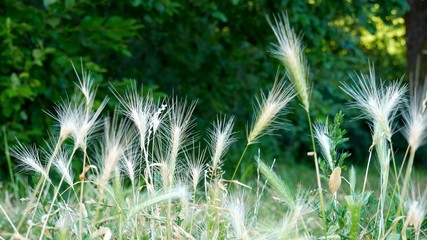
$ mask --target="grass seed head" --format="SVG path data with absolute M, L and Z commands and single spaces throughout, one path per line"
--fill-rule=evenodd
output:
M 140 155 L 134 146 L 132 146 L 128 149 L 127 149 L 125 153 L 121 159 L 120 164 L 121 171 L 128 177 L 132 184 L 135 184 L 136 177 L 139 173 L 139 171 L 138 167 L 141 160 Z
M 292 86 L 287 86 L 283 78 L 279 80 L 279 76 L 277 73 L 276 78 L 273 86 L 266 97 L 262 92 L 260 96 L 256 98 L 256 120 L 252 125 L 251 129 L 247 135 L 248 145 L 256 143 L 258 139 L 262 136 L 270 133 L 277 128 L 279 123 L 278 118 L 284 113 L 284 109 L 286 106 L 292 99 L 295 95 Z
M 235 142 L 235 138 L 233 136 L 232 131 L 234 124 L 234 117 L 231 117 L 227 122 L 225 117 L 222 119 L 218 118 L 213 125 L 213 129 L 209 131 L 210 145 L 211 152 L 212 156 L 212 169 L 215 170 L 222 165 L 222 158 L 232 143 Z
M 64 176 L 64 180 L 69 184 L 69 186 L 73 187 L 73 174 L 71 168 L 71 164 L 68 164 L 69 158 L 68 153 L 64 150 L 60 150 L 56 156 L 55 155 L 54 161 L 53 163 L 55 168 L 61 176 Z
M 406 91 L 406 85 L 402 85 L 400 81 L 386 85 L 382 80 L 377 85 L 375 77 L 374 67 L 370 65 L 369 75 L 360 74 L 353 78 L 353 84 L 352 86 L 345 84 L 342 85 L 341 89 L 355 100 L 354 107 L 361 109 L 364 115 L 363 118 L 369 119 L 371 126 L 374 128 L 376 124 L 381 127 L 387 138 L 390 139 L 393 133 L 393 122 L 400 107 L 404 94 Z
M 237 239 L 249 239 L 249 237 L 246 225 L 247 219 L 247 208 L 244 199 L 245 199 L 244 195 L 231 195 L 230 197 L 229 195 L 227 207 L 229 212 L 230 221 L 233 229 L 234 237 Z
M 197 190 L 197 187 L 202 178 L 206 168 L 205 166 L 205 162 L 204 158 L 205 156 L 206 150 L 200 150 L 200 144 L 198 148 L 193 148 L 190 155 L 190 152 L 185 152 L 186 164 L 189 179 L 194 192 L 198 191 Z
M 22 143 L 18 142 L 18 145 L 13 148 L 12 147 L 11 153 L 10 155 L 18 160 L 18 164 L 17 168 L 18 168 L 20 172 L 31 171 L 32 171 L 36 172 L 40 174 L 45 178 L 49 180 L 49 177 L 47 173 L 42 165 L 40 160 L 38 151 L 36 147 L 34 146 L 24 146 Z
M 415 151 L 426 142 L 427 134 L 427 112 L 425 111 L 426 107 L 427 99 L 427 80 L 420 89 L 413 89 L 413 95 L 411 95 L 409 101 L 405 103 L 405 107 L 403 111 L 403 117 L 405 125 L 403 129 L 403 134 L 406 138 L 409 144 Z
M 412 189 L 412 198 L 408 201 L 406 211 L 407 209 L 406 223 L 414 227 L 415 231 L 419 233 L 421 227 L 427 213 L 427 190 L 424 186 L 423 192 L 420 191 L 420 186 L 417 187 L 413 186 Z
M 278 43 L 273 45 L 273 49 L 271 52 L 273 56 L 281 61 L 288 73 L 290 79 L 294 86 L 304 108 L 307 112 L 309 111 L 310 93 L 310 89 L 308 81 L 308 67 L 304 52 L 304 48 L 301 42 L 301 37 L 296 34 L 290 25 L 287 15 L 284 12 L 281 17 L 280 15 L 274 17 L 274 25 L 268 17 L 267 20 L 277 39 Z
M 106 118 L 104 125 L 105 128 L 104 133 L 104 140 L 101 151 L 102 151 L 101 156 L 100 162 L 101 166 L 101 175 L 99 180 L 101 186 L 105 186 L 108 182 L 114 169 L 115 169 L 117 165 L 131 145 L 131 143 L 135 138 L 135 133 L 130 126 L 130 122 L 125 120 L 119 121 L 115 115 L 112 120 Z
M 326 160 L 328 164 L 330 169 L 333 170 L 334 168 L 334 162 L 331 155 L 332 141 L 330 137 L 329 136 L 329 130 L 328 121 L 327 119 L 325 124 L 324 124 L 320 122 L 315 123 L 314 126 L 314 133 L 321 148 L 321 152 L 323 156 Z

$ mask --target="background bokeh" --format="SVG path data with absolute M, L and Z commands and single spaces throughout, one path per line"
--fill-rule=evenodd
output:
M 113 111 L 117 103 L 108 87 L 113 86 L 120 92 L 134 79 L 147 90 L 155 91 L 157 97 L 174 94 L 192 100 L 199 99 L 195 115 L 201 136 L 218 115 L 234 115 L 236 119 L 235 134 L 241 141 L 232 148 L 225 165 L 226 174 L 230 174 L 245 144 L 245 126 L 253 118 L 252 103 L 255 95 L 271 86 L 277 70 L 284 72 L 278 61 L 270 56 L 269 51 L 275 39 L 265 18 L 286 11 L 294 28 L 302 34 L 310 67 L 310 77 L 313 81 L 312 114 L 315 119 L 323 120 L 342 109 L 346 115 L 345 126 L 350 140 L 345 147 L 352 153 L 351 164 L 357 164 L 365 161 L 370 141 L 369 130 L 365 122 L 353 120 L 359 114 L 347 106 L 348 99 L 339 88 L 341 82 L 350 80 L 349 76 L 355 71 L 367 71 L 368 61 L 374 62 L 377 76 L 387 80 L 408 79 L 404 15 L 411 12 L 410 3 L 404 0 L 348 0 L 344 1 L 324 0 L 293 0 L 271 1 L 261 0 L 245 1 L 241 0 L 213 1 L 132 0 L 124 1 L 102 0 L 1 0 L 0 5 L 0 180 L 7 180 L 6 149 L 15 144 L 17 139 L 26 144 L 33 143 L 41 144 L 55 128 L 53 120 L 44 112 L 54 112 L 54 105 L 74 92 L 76 78 L 71 62 L 80 70 L 79 64 L 82 60 L 85 70 L 90 70 L 98 89 L 99 100 L 110 95 L 109 112 Z M 309 162 L 306 153 L 311 149 L 305 115 L 295 100 L 289 109 L 287 126 L 277 132 L 277 136 L 263 138 L 259 146 L 253 146 L 242 165 L 239 175 L 243 177 L 254 174 L 252 159 L 259 147 L 266 162 L 276 159 L 288 162 Z M 396 136 L 396 148 L 404 148 L 405 143 L 403 138 Z M 417 164 L 423 164 L 421 157 Z

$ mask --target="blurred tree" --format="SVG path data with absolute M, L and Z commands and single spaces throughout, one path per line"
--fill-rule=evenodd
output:
M 410 10 L 405 15 L 406 37 L 407 49 L 408 67 L 408 71 L 411 75 L 416 74 L 416 76 L 413 77 L 424 82 L 424 78 L 427 74 L 427 1 L 417 0 L 407 0 L 410 6 Z M 416 72 L 417 60 L 420 65 L 418 67 L 418 72 Z

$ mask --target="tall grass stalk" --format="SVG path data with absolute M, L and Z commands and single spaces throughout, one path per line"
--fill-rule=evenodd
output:
M 233 173 L 232 178 L 231 176 L 231 181 L 233 181 L 234 180 L 240 165 L 246 153 L 249 146 L 249 144 L 246 144 L 246 145 L 240 157 Z M 227 187 L 230 188 L 231 184 Z
M 268 19 L 267 19 L 278 41 L 278 44 L 273 44 L 273 48 L 272 52 L 273 56 L 280 60 L 287 71 L 290 79 L 296 91 L 297 95 L 301 102 L 301 103 L 307 114 L 307 118 L 310 130 L 312 144 L 314 156 L 317 183 L 323 222 L 325 239 L 327 239 L 327 227 L 324 201 L 323 200 L 323 196 L 316 150 L 314 133 L 310 115 L 310 101 L 311 89 L 310 91 L 308 72 L 309 74 L 308 65 L 304 53 L 304 48 L 301 42 L 301 38 L 295 34 L 294 30 L 291 27 L 287 16 L 284 12 L 282 16 L 274 17 L 274 24 Z
M 50 204 L 46 216 L 45 214 L 45 219 L 43 222 L 40 237 L 39 235 L 39 240 L 42 240 L 45 233 L 46 226 L 52 212 L 53 207 L 60 191 L 61 186 L 65 179 L 65 175 L 63 175 L 60 180 L 55 190 Z M 67 168 L 69 168 L 74 155 L 78 148 L 75 146 L 73 149 L 69 159 L 67 162 Z
M 327 239 L 327 221 L 326 216 L 324 198 L 323 200 L 322 186 L 320 176 L 317 154 L 314 135 L 312 121 L 311 123 L 311 118 L 309 113 L 307 110 L 307 115 L 308 123 L 310 130 L 311 139 L 314 156 L 313 156 L 315 164 L 316 176 L 316 178 L 318 186 L 318 191 L 320 203 L 320 207 L 322 215 L 323 225 L 323 230 L 325 239 Z
M 43 193 L 43 190 L 48 179 L 41 177 L 43 178 L 40 178 L 33 192 L 29 202 L 26 207 L 27 211 L 25 211 L 20 220 L 17 226 L 18 231 L 24 222 L 28 213 L 28 210 L 31 209 L 36 199 L 37 198 L 36 204 L 35 205 L 36 209 L 39 204 Z M 58 153 L 61 146 L 63 142 L 63 140 L 59 139 L 58 140 L 55 145 L 54 150 L 49 159 L 48 163 L 45 168 L 46 173 L 47 171 L 48 173 L 50 169 L 55 157 Z M 36 210 L 35 211 L 34 209 L 31 219 L 31 221 L 33 221 L 36 214 Z M 27 230 L 26 238 L 27 238 L 30 230 L 32 226 L 29 226 Z M 38 198 L 37 196 L 38 192 L 39 193 Z
M 261 136 L 266 135 L 271 133 L 280 126 L 280 117 L 284 114 L 284 110 L 288 103 L 294 98 L 295 94 L 292 86 L 289 86 L 285 81 L 283 77 L 279 79 L 279 74 L 277 71 L 275 81 L 267 96 L 262 92 L 261 92 L 260 96 L 256 98 L 255 111 L 256 116 L 255 117 L 256 120 L 252 123 L 250 131 L 247 131 L 247 143 L 243 152 L 240 157 L 232 176 L 231 181 L 233 181 L 235 177 L 241 162 L 249 146 L 256 143 Z
M 404 178 L 402 190 L 401 195 L 401 202 L 405 200 L 408 189 L 410 179 L 412 171 L 413 164 L 415 156 L 415 152 L 416 152 L 414 148 L 410 148 L 409 154 L 409 158 L 405 174 L 405 178 Z M 401 203 L 400 205 L 402 205 Z
M 379 142 L 376 148 L 377 152 L 377 156 L 380 162 L 381 173 L 380 184 L 381 188 L 379 213 L 379 220 L 380 222 L 378 232 L 379 230 L 378 239 L 380 239 L 384 234 L 385 222 L 384 218 L 384 214 L 385 204 L 387 192 L 389 172 L 390 153 L 388 147 L 387 140 L 383 137 Z

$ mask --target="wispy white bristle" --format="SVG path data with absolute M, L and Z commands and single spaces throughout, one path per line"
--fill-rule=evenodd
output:
M 55 157 L 53 163 L 55 168 L 61 176 L 64 176 L 64 180 L 71 186 L 73 186 L 73 177 L 71 168 L 71 164 L 68 164 L 69 158 L 68 160 L 69 157 L 67 152 L 61 149 Z
M 136 179 L 136 177 L 139 173 L 139 169 L 138 168 L 141 160 L 141 156 L 136 149 L 131 147 L 131 148 L 127 150 L 121 159 L 120 166 L 123 173 L 128 177 L 132 184 L 134 184 Z
M 22 143 L 18 142 L 18 145 L 11 150 L 11 156 L 15 158 L 19 161 L 18 169 L 23 172 L 28 171 L 33 171 L 41 174 L 44 178 L 49 179 L 48 175 L 42 165 L 40 161 L 39 154 L 37 148 L 34 146 L 24 146 Z
M 260 97 L 256 98 L 256 119 L 251 128 L 247 136 L 248 144 L 252 144 L 256 142 L 261 136 L 271 133 L 277 126 L 278 121 L 277 120 L 283 113 L 283 111 L 286 106 L 292 99 L 295 95 L 292 86 L 287 86 L 283 78 L 279 80 L 279 76 L 277 73 L 276 78 L 273 86 L 266 97 L 262 92 Z
M 284 12 L 280 18 L 280 15 L 274 18 L 274 25 L 268 17 L 267 19 L 277 39 L 278 44 L 273 44 L 274 49 L 271 52 L 275 57 L 281 61 L 288 72 L 290 79 L 292 82 L 305 110 L 309 111 L 310 91 L 310 87 L 308 81 L 308 66 L 305 58 L 303 45 L 302 45 L 300 37 L 294 32 L 290 25 L 287 15 Z
M 405 125 L 403 129 L 403 133 L 407 140 L 409 145 L 416 151 L 419 147 L 425 144 L 427 136 L 427 113 L 426 109 L 427 95 L 427 80 L 420 89 L 414 89 L 413 94 L 405 105 L 405 107 L 402 114 L 404 119 Z
M 363 117 L 368 119 L 371 123 L 372 128 L 376 125 L 380 126 L 387 138 L 390 139 L 393 133 L 393 122 L 400 106 L 403 102 L 403 97 L 406 90 L 406 85 L 402 85 L 400 81 L 387 85 L 382 81 L 380 80 L 378 85 L 376 82 L 374 70 L 373 66 L 370 65 L 370 70 L 369 75 L 359 74 L 353 81 L 354 85 L 343 84 L 342 89 L 345 92 L 354 99 L 355 103 L 354 104 L 355 107 L 361 109 L 364 115 Z
M 236 239 L 249 239 L 248 233 L 246 225 L 247 219 L 247 208 L 244 201 L 245 197 L 242 195 L 233 195 L 228 198 L 228 201 L 227 208 L 229 212 L 230 220 L 233 230 L 235 240 Z
M 315 123 L 314 128 L 315 136 L 321 148 L 321 152 L 328 164 L 330 169 L 333 170 L 334 168 L 334 160 L 333 160 L 331 155 L 332 141 L 329 135 L 329 129 L 328 120 L 326 120 L 326 123 L 322 124 L 324 123 L 319 122 Z
M 131 142 L 135 139 L 135 133 L 130 126 L 130 122 L 125 120 L 118 120 L 116 115 L 115 117 L 114 115 L 113 120 L 105 119 L 105 132 L 104 141 L 102 147 L 102 152 L 100 161 L 101 165 L 101 171 L 100 182 L 101 186 L 105 186 L 108 182 L 111 176 L 111 174 L 123 156 L 126 151 L 129 147 Z
M 177 163 L 176 163 L 180 150 L 188 144 L 189 137 L 191 136 L 191 132 L 193 125 L 193 121 L 191 117 L 195 107 L 196 101 L 188 104 L 186 100 L 180 102 L 178 98 L 172 98 L 170 106 L 171 106 L 169 113 L 168 111 L 170 125 L 169 128 L 170 133 L 169 152 L 169 161 L 168 165 L 169 169 L 170 184 L 172 184 L 175 173 Z
M 222 165 L 222 158 L 230 146 L 235 140 L 232 134 L 232 130 L 234 125 L 234 117 L 231 117 L 227 122 L 225 118 L 223 119 L 217 119 L 213 125 L 213 129 L 209 131 L 210 145 L 211 152 L 212 156 L 212 169 L 216 169 Z

